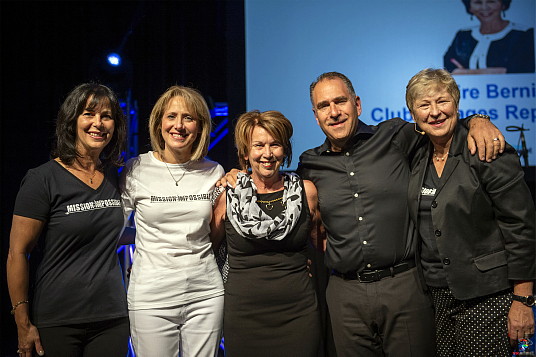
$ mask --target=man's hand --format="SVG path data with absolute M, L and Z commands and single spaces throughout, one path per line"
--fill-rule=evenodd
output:
M 505 141 L 504 137 L 494 124 L 491 123 L 490 120 L 482 117 L 474 117 L 470 119 L 469 126 L 470 130 L 467 139 L 468 143 L 468 147 L 472 155 L 474 155 L 478 149 L 478 154 L 481 161 L 491 162 L 492 160 L 496 159 L 498 154 L 503 152 L 505 147 Z

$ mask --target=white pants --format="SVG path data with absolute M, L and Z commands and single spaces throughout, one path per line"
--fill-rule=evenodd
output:
M 219 345 L 222 335 L 224 295 L 196 302 L 171 308 L 157 309 L 135 310 L 129 311 L 132 344 L 137 357 L 177 357 L 180 352 L 180 357 L 206 357 L 217 356 Z

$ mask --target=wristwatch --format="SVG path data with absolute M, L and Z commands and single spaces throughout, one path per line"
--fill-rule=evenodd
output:
M 531 307 L 535 305 L 535 299 L 533 295 L 525 296 L 513 295 L 513 300 L 519 301 L 520 302 L 527 306 Z

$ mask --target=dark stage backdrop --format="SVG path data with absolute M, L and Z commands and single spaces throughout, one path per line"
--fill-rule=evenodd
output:
M 132 99 L 137 103 L 139 122 L 139 152 L 149 151 L 149 137 L 146 127 L 151 108 L 158 96 L 170 86 L 176 84 L 192 86 L 200 90 L 209 102 L 228 102 L 230 121 L 245 110 L 244 49 L 244 14 L 243 1 L 90 1 L 2 1 L 0 3 L 1 98 L 0 143 L 1 150 L 0 171 L 1 206 L 0 291 L 0 356 L 14 355 L 17 348 L 15 326 L 9 312 L 11 306 L 7 290 L 5 268 L 13 204 L 21 180 L 28 169 L 40 165 L 49 159 L 50 140 L 53 136 L 55 115 L 67 93 L 77 84 L 88 81 L 97 81 L 110 85 L 122 95 L 130 86 Z M 102 70 L 98 61 L 110 50 L 120 51 L 131 72 L 111 74 Z M 235 165 L 235 154 L 230 134 L 210 154 L 211 158 L 219 162 L 227 169 Z

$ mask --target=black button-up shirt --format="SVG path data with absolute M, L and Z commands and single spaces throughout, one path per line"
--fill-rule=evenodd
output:
M 356 134 L 341 152 L 333 152 L 328 140 L 321 146 L 308 150 L 301 155 L 298 172 L 302 178 L 312 180 L 318 189 L 320 212 L 328 234 L 325 262 L 330 269 L 335 269 L 341 272 L 358 271 L 390 267 L 408 259 L 414 259 L 415 249 L 414 231 L 410 219 L 407 202 L 407 191 L 410 171 L 409 162 L 410 156 L 422 137 L 414 131 L 414 125 L 397 118 L 370 127 L 359 120 Z

